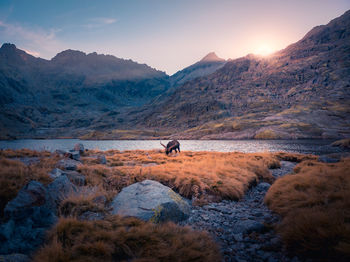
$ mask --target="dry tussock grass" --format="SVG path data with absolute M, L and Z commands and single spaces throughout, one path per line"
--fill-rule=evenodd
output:
M 32 164 L 28 166 L 21 162 L 20 161 L 3 158 L 0 158 L 0 216 L 3 216 L 3 211 L 8 201 L 12 200 L 17 194 L 19 190 L 31 180 L 35 180 L 45 184 L 52 182 L 48 174 L 59 160 L 55 157 L 44 157 L 37 163 Z
M 216 245 L 206 232 L 194 231 L 187 227 L 181 227 L 171 223 L 156 225 L 141 221 L 135 218 L 122 218 L 118 216 L 111 216 L 102 221 L 81 221 L 71 218 L 61 218 L 58 223 L 49 235 L 49 243 L 40 250 L 34 258 L 34 262 L 42 262 L 47 261 L 56 262 L 75 261 L 146 261 L 202 261 L 204 262 L 221 261 L 220 253 Z
M 16 150 L 10 149 L 3 149 L 5 150 L 0 150 L 0 157 L 12 158 L 19 157 L 48 157 L 52 154 L 50 152 L 46 151 L 38 151 L 27 149 L 20 149 Z
M 295 251 L 318 257 L 322 260 L 335 261 L 349 261 L 350 255 L 350 159 L 348 158 L 334 164 L 329 164 L 312 161 L 304 161 L 294 168 L 296 175 L 288 175 L 276 181 L 269 190 L 266 196 L 265 201 L 269 208 L 283 216 L 282 224 L 277 227 L 288 247 Z
M 250 185 L 254 184 L 259 180 L 265 180 L 272 183 L 273 177 L 267 168 L 275 168 L 280 166 L 279 160 L 271 154 L 267 153 L 254 154 L 234 153 L 202 152 L 183 152 L 177 155 L 167 156 L 162 152 L 158 150 L 144 151 L 140 150 L 120 152 L 114 150 L 105 152 L 108 163 L 108 166 L 92 164 L 88 161 L 79 167 L 79 171 L 87 177 L 88 184 L 94 185 L 98 184 L 103 186 L 107 190 L 115 189 L 119 191 L 124 187 L 136 182 L 146 179 L 152 179 L 160 182 L 170 187 L 184 196 L 188 198 L 194 197 L 199 198 L 213 197 L 217 201 L 221 199 L 237 199 L 241 198 Z M 116 162 L 121 163 L 116 166 Z M 94 155 L 99 152 L 93 152 Z
M 73 194 L 65 198 L 60 204 L 59 208 L 59 212 L 58 212 L 60 216 L 69 217 L 78 217 L 87 211 L 105 213 L 105 203 L 110 202 L 113 198 L 113 196 L 117 193 L 112 191 L 107 191 L 100 187 L 84 187 L 80 189 L 79 194 Z M 105 201 L 101 201 L 101 197 L 105 199 Z

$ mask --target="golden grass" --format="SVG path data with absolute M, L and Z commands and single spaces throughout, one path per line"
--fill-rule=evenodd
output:
M 185 197 L 189 198 L 193 197 L 200 198 L 214 197 L 216 201 L 223 199 L 240 199 L 249 186 L 260 180 L 272 182 L 274 179 L 268 169 L 279 167 L 279 160 L 274 155 L 267 153 L 255 154 L 233 153 L 203 152 L 183 152 L 169 157 L 159 150 L 144 151 L 140 150 L 122 152 L 116 151 L 105 151 L 108 164 L 107 166 L 93 164 L 89 161 L 79 167 L 79 171 L 86 176 L 88 184 L 93 185 L 99 184 L 106 190 L 115 190 L 119 191 L 124 187 L 136 182 L 146 179 L 150 179 L 158 181 L 170 187 Z
M 17 194 L 19 190 L 31 180 L 35 180 L 45 184 L 52 182 L 48 174 L 59 160 L 55 157 L 47 157 L 41 158 L 39 162 L 28 166 L 17 160 L 8 159 L 1 157 L 0 160 L 0 218 L 3 214 L 3 211 L 8 201 L 12 200 Z
M 312 161 L 305 161 L 296 166 L 294 170 L 297 173 L 293 175 L 288 175 L 276 181 L 269 190 L 265 198 L 265 201 L 269 208 L 281 215 L 283 219 L 281 225 L 278 226 L 278 230 L 287 246 L 293 250 L 298 252 L 316 256 L 322 260 L 331 261 L 349 261 L 350 257 L 350 159 L 343 159 L 340 163 L 329 164 Z
M 139 261 L 202 261 L 204 262 L 221 261 L 221 257 L 217 246 L 207 233 L 193 230 L 187 227 L 181 227 L 171 223 L 156 225 L 141 221 L 135 218 L 122 218 L 118 216 L 111 216 L 102 221 L 81 221 L 71 218 L 61 218 L 56 226 L 49 234 L 49 241 L 35 256 L 33 260 L 36 262 L 95 261 Z
M 98 201 L 99 198 L 104 197 L 106 201 L 111 201 L 114 196 L 116 192 L 111 191 L 107 191 L 100 187 L 96 187 L 92 189 L 88 187 L 80 188 L 80 194 L 73 194 L 67 197 L 60 203 L 59 208 L 59 212 L 58 212 L 60 216 L 69 217 L 78 217 L 87 211 L 105 213 L 105 205 L 104 201 Z
M 16 150 L 10 149 L 3 149 L 5 150 L 0 150 L 0 157 L 12 158 L 17 157 L 48 157 L 52 154 L 50 152 L 46 151 L 38 151 L 27 149 L 20 149 Z

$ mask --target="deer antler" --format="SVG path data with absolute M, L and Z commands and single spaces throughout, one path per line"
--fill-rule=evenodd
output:
M 161 143 L 161 140 L 160 143 L 165 149 L 167 147 L 165 145 Z

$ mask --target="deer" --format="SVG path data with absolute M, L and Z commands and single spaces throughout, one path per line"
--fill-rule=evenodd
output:
M 160 142 L 160 143 L 165 149 L 165 151 L 166 155 L 167 155 L 173 151 L 174 149 L 176 153 L 179 152 L 180 152 L 180 144 L 177 140 L 173 140 L 169 142 L 168 142 L 167 146 L 166 146 Z

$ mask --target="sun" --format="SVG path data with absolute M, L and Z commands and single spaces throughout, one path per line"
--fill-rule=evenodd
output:
M 269 55 L 275 51 L 274 48 L 273 48 L 269 45 L 265 44 L 258 46 L 254 53 L 258 55 L 264 56 L 268 56 Z

